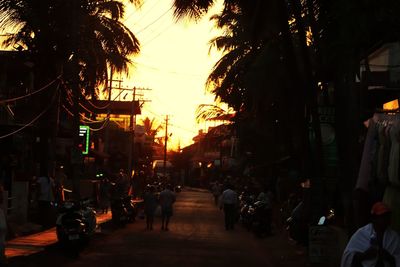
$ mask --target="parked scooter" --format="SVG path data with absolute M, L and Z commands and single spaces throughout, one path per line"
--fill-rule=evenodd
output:
M 127 212 L 127 222 L 134 222 L 138 213 L 138 209 L 137 204 L 135 204 L 131 195 L 128 195 L 122 198 L 122 203 L 124 206 Z
M 291 213 L 290 217 L 287 218 L 286 223 L 286 229 L 290 238 L 298 243 L 303 245 L 307 245 L 308 243 L 308 225 L 309 223 L 306 217 L 305 212 L 304 202 L 300 201 L 296 207 L 295 207 Z
M 125 201 L 124 197 L 118 197 L 120 198 L 115 198 L 111 200 L 111 204 L 112 220 L 113 224 L 119 226 L 124 226 L 128 223 L 129 219 L 128 209 L 126 208 Z
M 265 202 L 261 201 L 256 201 L 254 204 L 250 214 L 252 223 L 251 228 L 256 236 L 259 237 L 263 237 L 267 236 L 271 234 L 271 210 Z
M 71 200 L 65 202 L 60 205 L 59 212 L 56 223 L 56 232 L 58 240 L 62 245 L 65 245 L 76 253 L 79 253 L 79 249 L 86 243 L 88 242 L 90 238 L 94 233 L 96 229 L 97 225 L 96 217 L 96 213 L 93 208 L 89 207 L 90 200 L 76 201 Z
M 239 197 L 240 204 L 239 209 L 239 217 L 240 221 L 244 226 L 247 230 L 250 230 L 252 226 L 254 217 L 253 218 L 254 210 L 254 206 L 255 196 L 253 195 L 245 195 L 243 192 Z

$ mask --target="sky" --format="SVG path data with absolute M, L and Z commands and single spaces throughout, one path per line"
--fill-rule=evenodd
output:
M 220 6 L 215 7 L 208 16 L 196 23 L 187 20 L 176 22 L 173 16 L 172 4 L 173 0 L 144 0 L 144 3 L 139 10 L 135 10 L 132 5 L 128 3 L 125 18 L 125 23 L 141 42 L 141 51 L 139 55 L 132 58 L 134 65 L 131 69 L 128 77 L 121 76 L 123 83 L 122 87 L 139 87 L 152 89 L 148 91 L 137 92 L 144 95 L 140 97 L 151 101 L 145 103 L 142 110 L 142 115 L 136 117 L 138 125 L 144 117 L 155 118 L 160 123 L 164 123 L 165 115 L 169 116 L 168 132 L 172 133 L 168 144 L 168 148 L 184 147 L 192 143 L 192 138 L 197 135 L 198 130 L 206 127 L 205 123 L 196 124 L 195 112 L 199 104 L 214 104 L 214 95 L 206 92 L 205 85 L 206 80 L 214 64 L 221 56 L 218 51 L 209 51 L 209 40 L 220 34 L 209 19 L 210 15 L 218 13 Z M 163 130 L 160 134 L 164 134 Z

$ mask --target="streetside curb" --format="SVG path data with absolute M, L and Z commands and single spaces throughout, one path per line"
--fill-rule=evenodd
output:
M 10 240 L 6 242 L 6 246 L 5 253 L 7 259 L 8 259 L 20 256 L 27 256 L 43 251 L 46 247 L 57 243 L 56 228 L 54 227 L 47 230 L 37 233 L 25 236 L 21 236 Z M 100 225 L 105 223 L 111 220 L 111 212 L 106 214 L 96 214 L 97 220 L 97 224 Z

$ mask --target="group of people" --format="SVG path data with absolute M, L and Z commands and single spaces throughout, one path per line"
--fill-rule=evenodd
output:
M 110 207 L 110 202 L 114 199 L 130 194 L 131 182 L 129 178 L 124 169 L 120 169 L 118 173 L 112 181 L 108 175 L 107 175 L 102 178 L 100 182 L 99 191 L 99 205 L 103 213 L 108 213 L 109 205 Z
M 239 211 L 240 207 L 239 194 L 235 190 L 233 184 L 228 181 L 222 184 L 215 180 L 211 187 L 211 191 L 214 197 L 215 206 L 219 206 L 220 209 L 224 211 L 225 230 L 233 230 L 235 224 L 239 218 Z M 271 221 L 272 207 L 271 203 L 272 197 L 272 193 L 265 187 L 259 185 L 256 190 L 257 196 L 255 200 L 260 202 L 263 206 L 265 220 L 264 221 L 268 234 L 270 234 L 271 230 Z M 250 194 L 248 187 L 245 187 L 243 195 Z
M 158 197 L 154 186 L 149 186 L 144 195 L 144 211 L 146 218 L 146 229 L 151 231 L 153 228 L 155 213 L 158 206 L 160 206 L 161 210 L 161 230 L 165 231 L 169 231 L 169 227 L 170 219 L 173 214 L 173 205 L 176 200 L 176 196 L 170 184 L 167 184 L 163 190 L 159 193 Z

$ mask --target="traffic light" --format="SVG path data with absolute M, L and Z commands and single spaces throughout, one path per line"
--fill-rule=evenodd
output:
M 83 126 L 81 125 L 79 129 L 79 142 L 78 146 L 79 148 L 82 152 L 82 154 L 87 155 L 89 152 L 89 130 L 90 132 L 89 126 Z

